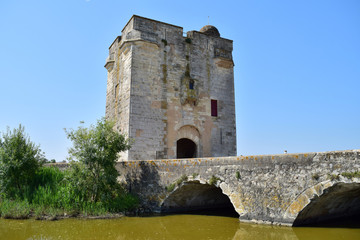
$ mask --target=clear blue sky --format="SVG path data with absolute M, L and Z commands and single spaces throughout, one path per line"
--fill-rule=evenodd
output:
M 106 85 L 107 72 L 104 66 L 109 46 L 133 14 L 143 16 L 183 27 L 184 31 L 198 30 L 207 23 L 210 15 L 210 24 L 216 26 L 223 37 L 234 40 L 235 81 L 238 155 L 270 154 L 281 153 L 286 149 L 289 153 L 353 149 L 359 149 L 360 139 L 360 0 L 323 0 L 281 1 L 277 0 L 191 1 L 131 1 L 87 0 L 15 1 L 0 1 L 0 131 L 4 132 L 7 126 L 14 128 L 21 123 L 34 142 L 40 145 L 47 158 L 60 161 L 66 158 L 71 142 L 67 140 L 63 128 L 76 128 L 81 120 L 90 125 L 105 114 Z

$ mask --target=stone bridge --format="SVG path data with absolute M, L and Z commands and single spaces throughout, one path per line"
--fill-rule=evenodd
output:
M 154 212 L 178 212 L 203 209 L 224 207 L 230 204 L 239 215 L 240 221 L 251 221 L 255 222 L 296 226 L 309 225 L 338 218 L 360 216 L 360 150 L 350 150 L 314 153 L 227 157 L 138 161 L 118 162 L 117 168 L 121 175 L 119 180 L 126 183 L 129 191 L 138 195 L 144 207 Z

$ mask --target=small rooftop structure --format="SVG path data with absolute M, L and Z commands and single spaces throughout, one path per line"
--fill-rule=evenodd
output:
M 209 36 L 216 37 L 220 37 L 220 34 L 217 28 L 211 25 L 206 25 L 200 29 L 200 32 L 205 34 Z

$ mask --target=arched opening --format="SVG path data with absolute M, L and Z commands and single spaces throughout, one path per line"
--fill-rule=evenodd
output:
M 293 226 L 335 227 L 360 227 L 360 183 L 338 183 L 325 190 L 323 194 L 319 197 L 314 198 L 298 215 L 293 224 Z
M 206 184 L 202 184 L 198 181 L 184 182 L 181 187 L 174 191 L 163 203 L 161 207 L 161 213 L 181 213 L 203 215 L 213 215 L 220 216 L 239 217 L 239 214 L 235 210 L 229 198 L 224 194 L 223 194 L 221 189 L 213 185 Z
M 177 141 L 177 158 L 194 158 L 198 157 L 196 155 L 197 147 L 195 143 L 191 140 L 186 138 L 182 138 Z

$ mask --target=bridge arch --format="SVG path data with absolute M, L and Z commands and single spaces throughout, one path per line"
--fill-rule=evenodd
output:
M 205 181 L 201 180 L 198 177 L 196 180 L 184 181 L 179 185 L 165 198 L 161 204 L 161 213 L 173 213 L 190 212 L 210 214 L 214 214 L 230 216 L 239 217 L 239 215 L 234 206 L 229 196 L 223 192 L 222 188 L 217 184 L 210 184 Z
M 290 205 L 287 209 L 284 216 L 285 219 L 291 219 L 293 223 L 293 226 L 326 226 L 330 224 L 333 226 L 348 226 L 348 224 L 359 227 L 360 223 L 359 221 L 360 213 L 360 183 L 352 182 L 345 182 L 325 181 L 315 185 L 307 189 L 299 195 L 297 197 Z M 342 220 L 341 224 L 338 223 Z

